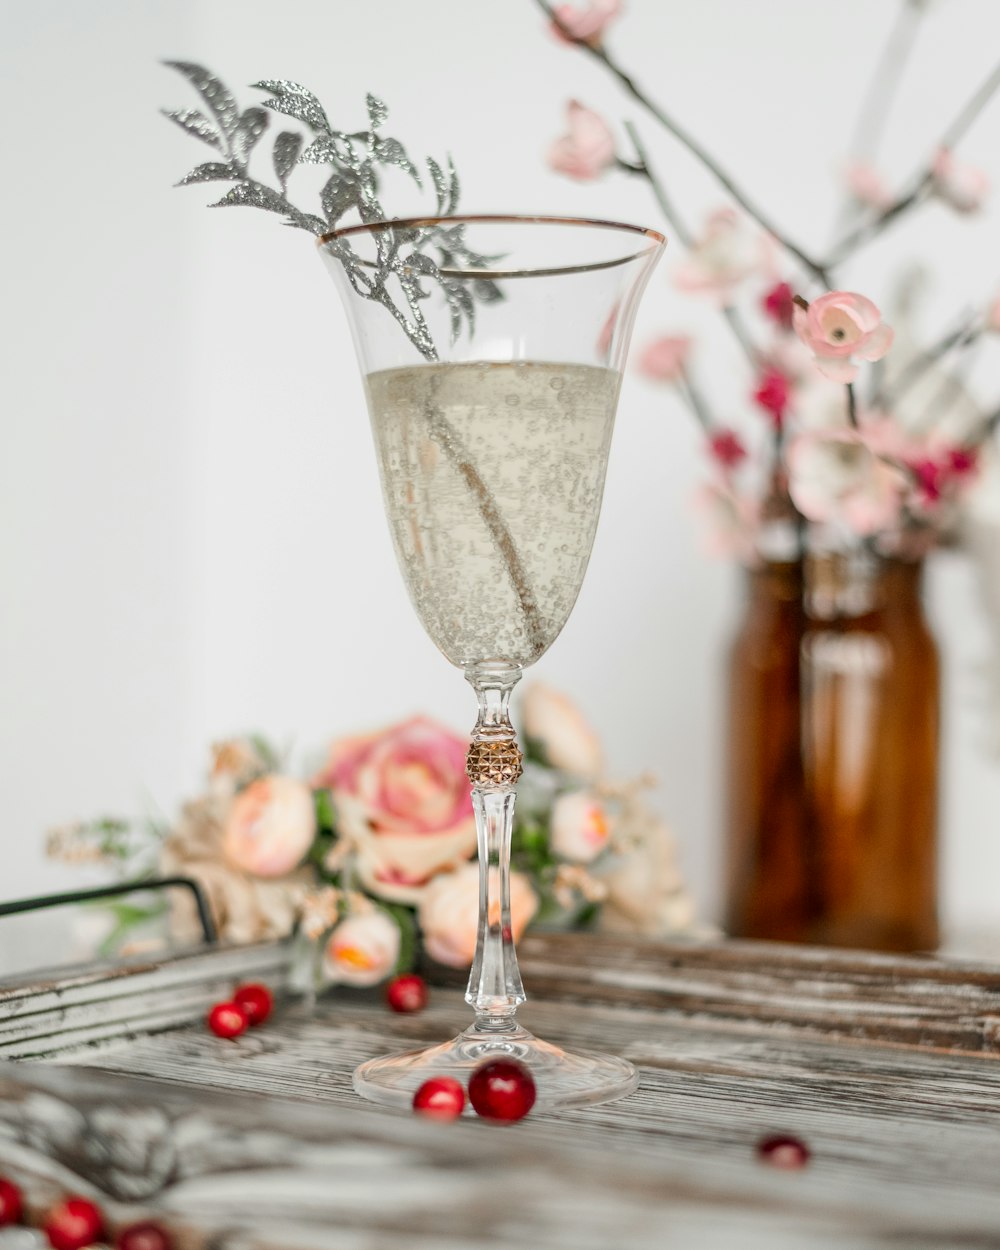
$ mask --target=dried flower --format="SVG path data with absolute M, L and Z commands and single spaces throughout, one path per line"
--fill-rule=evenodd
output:
M 596 180 L 615 160 L 615 144 L 612 132 L 601 116 L 572 99 L 567 106 L 568 130 L 549 148 L 548 163 L 553 170 L 580 181 Z
M 638 371 L 648 378 L 658 381 L 673 383 L 683 378 L 691 348 L 691 339 L 686 336 L 665 336 L 652 341 L 641 353 L 638 362 Z
M 788 449 L 789 489 L 792 500 L 805 517 L 816 522 L 838 522 L 846 524 L 856 533 L 866 535 L 891 527 L 898 522 L 905 478 L 899 467 L 889 463 L 873 448 L 860 431 L 849 429 L 823 429 L 799 435 Z
M 936 153 L 932 165 L 933 185 L 935 193 L 955 210 L 964 214 L 974 213 L 981 208 L 990 188 L 988 176 L 978 167 L 957 161 L 949 149 L 943 148 Z
M 797 305 L 794 311 L 793 325 L 798 336 L 814 355 L 818 370 L 835 382 L 851 383 L 859 373 L 854 357 L 869 361 L 881 359 L 890 349 L 893 339 L 893 330 L 881 321 L 881 312 L 872 301 L 863 295 L 844 291 L 833 291 L 817 298 L 804 309 Z
M 724 304 L 731 302 L 737 286 L 763 266 L 765 251 L 760 235 L 732 209 L 721 209 L 710 215 L 703 233 L 675 271 L 674 280 L 678 289 L 711 295 Z
M 553 11 L 558 21 L 551 22 L 550 30 L 563 43 L 585 42 L 595 47 L 601 44 L 606 27 L 621 13 L 621 0 L 591 0 L 585 8 L 570 4 L 558 4 Z
M 723 428 L 712 433 L 709 438 L 709 448 L 711 456 L 723 469 L 728 471 L 736 468 L 747 456 L 747 451 L 742 441 L 734 430 L 727 428 Z
M 753 398 L 757 405 L 770 415 L 776 428 L 781 428 L 790 397 L 790 383 L 786 376 L 775 369 L 767 369 L 759 378 L 757 387 L 753 393 Z
M 553 883 L 552 892 L 556 902 L 564 911 L 569 911 L 581 900 L 586 903 L 602 903 L 608 896 L 609 890 L 607 884 L 593 876 L 586 868 L 579 864 L 560 864 L 557 869 Z
M 782 281 L 770 288 L 761 299 L 761 306 L 764 313 L 784 330 L 790 330 L 793 324 L 794 302 L 794 292 L 789 283 Z
M 568 696 L 542 683 L 533 682 L 525 689 L 521 703 L 524 736 L 539 749 L 551 767 L 588 781 L 596 778 L 603 769 L 603 755 L 599 738 L 578 708 Z
M 300 927 L 304 935 L 311 940 L 316 940 L 334 927 L 340 917 L 342 892 L 331 886 L 304 888 L 299 897 Z

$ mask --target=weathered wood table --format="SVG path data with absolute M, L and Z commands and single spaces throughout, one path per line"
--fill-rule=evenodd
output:
M 499 1127 L 472 1119 L 443 1125 L 366 1105 L 351 1092 L 350 1073 L 360 1059 L 412 1043 L 440 1040 L 468 1022 L 459 989 L 441 986 L 421 1016 L 392 1016 L 377 997 L 337 991 L 312 1009 L 289 1001 L 267 1025 L 234 1043 L 213 1038 L 201 1024 L 205 1008 L 250 975 L 279 985 L 287 974 L 288 952 L 279 945 L 198 953 L 157 963 L 96 967 L 50 979 L 24 979 L 0 992 L 0 1170 L 23 1185 L 38 1211 L 68 1188 L 95 1198 L 115 1221 L 150 1214 L 172 1226 L 182 1247 L 360 1250 L 464 1250 L 471 1247 L 594 1250 L 746 1250 L 1000 1247 L 1000 968 L 745 943 L 674 946 L 575 935 L 538 935 L 524 940 L 522 966 L 533 997 L 524 1020 L 548 1039 L 624 1053 L 641 1068 L 641 1088 L 626 1100 Z M 754 1147 L 763 1136 L 786 1131 L 808 1142 L 813 1159 L 802 1171 L 778 1171 L 758 1160 Z

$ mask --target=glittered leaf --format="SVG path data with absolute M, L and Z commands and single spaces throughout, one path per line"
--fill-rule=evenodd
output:
M 321 204 L 323 211 L 332 226 L 341 216 L 357 204 L 360 192 L 357 179 L 348 171 L 347 173 L 334 173 L 324 186 L 321 193 Z
M 271 93 L 274 98 L 264 101 L 264 107 L 294 118 L 302 122 L 318 133 L 329 133 L 331 128 L 323 107 L 315 95 L 300 84 L 286 80 L 263 80 L 252 84 L 254 87 Z
M 285 190 L 290 172 L 298 161 L 304 139 L 299 133 L 290 131 L 280 132 L 275 140 L 272 157 L 275 173 L 283 190 Z
M 384 123 L 388 116 L 388 109 L 382 100 L 369 93 L 366 97 L 366 104 L 372 130 L 376 130 Z
M 186 110 L 160 110 L 166 117 L 175 122 L 191 135 L 221 150 L 224 146 L 221 135 L 212 122 L 199 110 L 190 109 Z
M 446 212 L 451 213 L 456 209 L 460 195 L 460 185 L 457 172 L 449 154 L 448 162 L 449 174 L 448 196 Z
M 448 194 L 448 182 L 442 169 L 432 157 L 426 157 L 426 163 L 430 172 L 436 195 L 438 216 L 443 215 L 444 209 Z
M 236 166 L 230 163 L 214 162 L 208 162 L 198 166 L 188 174 L 176 185 L 181 186 L 210 181 L 232 181 L 242 176 L 242 171 Z
M 291 207 L 286 199 L 276 191 L 266 186 L 248 181 L 244 181 L 231 188 L 223 198 L 212 205 L 212 207 L 231 206 L 250 206 L 285 215 L 289 214 Z
M 244 164 L 249 160 L 250 154 L 269 124 L 269 114 L 262 108 L 251 107 L 244 111 L 240 119 L 238 127 L 233 139 L 233 152 L 234 158 Z
M 166 61 L 165 65 L 178 71 L 188 79 L 200 94 L 225 135 L 231 135 L 236 129 L 239 119 L 239 112 L 235 99 L 223 83 L 203 67 L 194 63 L 174 61 Z
M 410 160 L 402 144 L 397 139 L 388 138 L 377 140 L 374 147 L 375 158 L 384 165 L 394 165 L 408 172 L 414 179 L 418 186 L 422 188 L 422 182 L 418 170 Z
M 305 164 L 346 164 L 351 167 L 357 164 L 347 137 L 339 133 L 330 133 L 313 140 L 299 158 L 299 162 Z
M 476 297 L 481 303 L 495 303 L 503 300 L 504 296 L 499 286 L 494 281 L 485 279 L 478 279 L 473 282 L 473 290 Z

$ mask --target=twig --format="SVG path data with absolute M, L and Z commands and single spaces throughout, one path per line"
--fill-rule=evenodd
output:
M 620 168 L 643 177 L 647 180 L 656 201 L 670 227 L 678 239 L 686 248 L 691 249 L 695 243 L 694 236 L 666 191 L 665 186 L 655 173 L 649 161 L 648 154 L 633 122 L 625 122 L 624 126 L 637 155 L 637 164 L 619 161 Z M 751 337 L 738 310 L 727 303 L 720 310 L 753 367 L 759 364 L 760 354 Z
M 922 0 L 901 0 L 896 17 L 877 63 L 864 101 L 859 114 L 851 149 L 856 158 L 872 160 L 882 138 L 892 102 L 901 80 L 903 70 L 914 45 L 924 7 Z
M 948 352 L 957 347 L 963 347 L 973 342 L 981 332 L 978 315 L 972 314 L 964 319 L 961 324 L 912 358 L 889 387 L 874 396 L 873 407 L 893 406 Z
M 669 115 L 640 88 L 633 78 L 621 68 L 601 44 L 595 45 L 574 37 L 568 28 L 558 17 L 548 0 L 535 0 L 541 9 L 566 38 L 605 66 L 631 96 L 644 108 L 693 156 L 707 169 L 742 208 L 767 233 L 773 236 L 785 249 L 828 290 L 833 285 L 826 267 L 812 257 L 778 228 L 764 211 L 753 202 L 750 198 L 720 166 L 699 141 Z
M 934 182 L 932 157 L 926 168 L 917 176 L 909 189 L 875 218 L 861 223 L 846 234 L 833 248 L 823 264 L 827 270 L 840 264 L 860 247 L 874 239 L 905 211 L 924 198 Z M 950 149 L 961 139 L 1000 86 L 1000 63 L 998 63 L 945 130 L 934 150 L 935 154 L 942 149 Z
M 687 403 L 706 435 L 710 435 L 716 423 L 703 396 L 686 369 L 682 369 L 681 380 L 677 385 L 677 389 Z
M 859 424 L 856 397 L 853 382 L 846 383 L 847 403 L 848 420 L 850 425 L 853 429 L 859 429 Z

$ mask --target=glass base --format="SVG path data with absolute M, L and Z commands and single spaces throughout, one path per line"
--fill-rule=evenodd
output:
M 490 1059 L 513 1058 L 525 1064 L 531 1071 L 537 1087 L 536 1111 L 601 1103 L 630 1094 L 638 1087 L 638 1075 L 632 1064 L 621 1058 L 588 1051 L 571 1052 L 537 1039 L 520 1025 L 507 1032 L 479 1031 L 474 1025 L 452 1040 L 432 1047 L 398 1053 L 365 1062 L 354 1071 L 353 1087 L 360 1096 L 381 1104 L 409 1109 L 417 1088 L 432 1077 L 450 1076 L 466 1086 L 474 1069 Z

